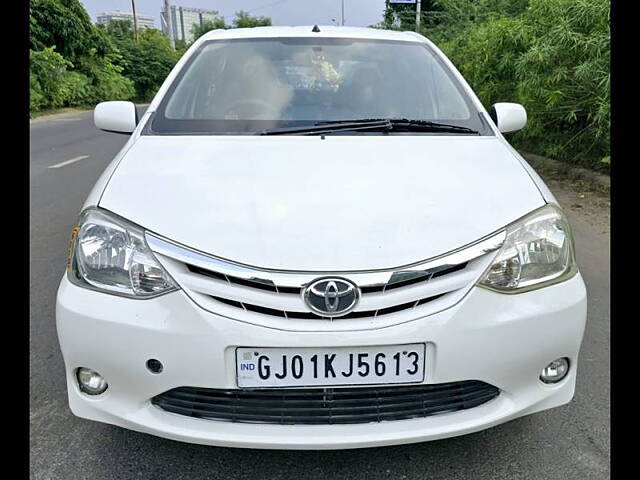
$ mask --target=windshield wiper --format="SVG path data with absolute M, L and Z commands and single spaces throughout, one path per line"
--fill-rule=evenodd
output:
M 278 135 L 289 134 L 312 135 L 317 135 L 342 130 L 388 130 L 393 128 L 388 120 L 380 119 L 382 120 L 353 120 L 329 122 L 317 122 L 311 125 L 268 129 L 257 132 L 258 135 Z
M 438 132 L 447 133 L 478 134 L 478 131 L 465 127 L 457 125 L 436 122 L 425 120 L 418 120 L 387 118 L 381 118 L 377 119 L 363 119 L 317 122 L 312 125 L 305 126 L 268 129 L 257 133 L 260 135 L 277 135 L 288 134 L 315 135 L 340 131 L 369 130 L 395 131 Z
M 441 132 L 452 133 L 480 134 L 479 132 L 473 129 L 467 127 L 451 124 L 430 121 L 428 120 L 420 120 L 399 118 L 401 119 L 388 119 L 391 123 L 394 130 L 411 131 Z

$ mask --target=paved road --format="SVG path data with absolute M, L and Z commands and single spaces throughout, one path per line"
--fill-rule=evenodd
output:
M 75 113 L 37 119 L 31 123 L 31 367 L 30 376 L 31 398 L 31 479 L 198 479 L 202 478 L 281 479 L 506 479 L 603 479 L 609 476 L 609 239 L 580 217 L 572 215 L 580 266 L 589 291 L 589 319 L 582 350 L 576 397 L 570 405 L 524 418 L 478 433 L 456 438 L 420 444 L 372 449 L 320 452 L 268 451 L 217 448 L 179 443 L 76 418 L 67 407 L 62 357 L 58 347 L 54 319 L 55 294 L 64 266 L 68 235 L 84 200 L 97 177 L 126 141 L 126 136 L 99 132 L 92 126 L 90 113 Z

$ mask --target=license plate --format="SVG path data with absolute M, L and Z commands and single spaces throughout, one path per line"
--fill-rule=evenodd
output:
M 240 347 L 236 348 L 236 365 L 238 386 L 242 388 L 277 387 L 292 387 L 358 385 L 410 383 L 420 383 L 424 382 L 425 362 L 425 343 L 400 345 L 365 347 L 309 348 L 280 348 Z

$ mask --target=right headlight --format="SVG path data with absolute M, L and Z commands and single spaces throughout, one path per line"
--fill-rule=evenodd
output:
M 478 285 L 493 290 L 504 293 L 519 293 L 539 288 L 566 280 L 577 273 L 577 267 L 575 261 L 573 241 L 569 224 L 559 207 L 549 204 L 535 211 L 507 227 L 505 241 L 492 263 L 478 281 Z
M 160 264 L 147 245 L 143 229 L 107 211 L 92 207 L 83 212 L 78 226 L 74 231 L 70 246 L 68 270 L 70 280 L 75 284 L 82 287 L 127 297 L 141 299 L 153 297 L 176 290 L 178 286 Z

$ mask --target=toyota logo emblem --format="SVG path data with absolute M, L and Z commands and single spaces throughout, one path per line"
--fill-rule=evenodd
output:
M 304 291 L 304 299 L 307 305 L 313 312 L 321 315 L 334 317 L 344 315 L 352 310 L 357 304 L 359 297 L 359 291 L 357 287 L 349 281 L 338 278 L 323 278 L 315 281 L 308 286 Z

